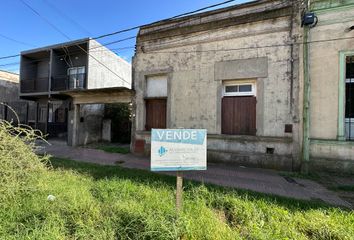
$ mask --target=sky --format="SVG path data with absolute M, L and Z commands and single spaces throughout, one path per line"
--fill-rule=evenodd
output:
M 225 0 L 139 0 L 132 1 L 114 0 L 2 0 L 0 22 L 0 57 L 19 54 L 22 51 L 35 48 L 68 41 L 87 37 L 94 37 L 124 29 L 156 21 L 225 1 Z M 108 46 L 114 50 L 118 55 L 130 62 L 134 53 L 135 39 L 132 39 Z M 18 73 L 19 65 L 19 57 L 0 60 L 0 69 Z M 137 30 L 101 39 L 98 42 L 105 43 L 131 37 L 136 36 Z M 234 2 L 223 5 L 223 7 L 246 2 L 250 0 L 235 0 Z M 33 11 L 23 3 L 27 3 L 34 11 Z M 62 34 L 55 30 L 54 28 L 58 29 Z

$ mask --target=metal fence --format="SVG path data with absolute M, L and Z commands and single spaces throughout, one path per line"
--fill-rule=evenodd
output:
M 36 112 L 37 111 L 36 104 L 34 103 L 19 101 L 15 101 L 17 102 L 8 102 L 3 105 L 1 103 L 0 108 L 0 119 L 8 121 L 13 123 L 14 124 L 19 124 L 17 123 L 26 124 L 32 126 L 35 124 Z

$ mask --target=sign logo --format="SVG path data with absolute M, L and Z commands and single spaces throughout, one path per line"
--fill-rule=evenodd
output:
M 167 149 L 162 146 L 158 149 L 158 153 L 160 157 L 164 156 L 167 152 Z
M 203 170 L 207 170 L 207 131 L 204 129 L 152 129 L 151 134 L 151 171 L 182 171 Z

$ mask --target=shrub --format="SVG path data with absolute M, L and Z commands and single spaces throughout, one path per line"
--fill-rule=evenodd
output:
M 0 196 L 0 202 L 4 202 L 8 198 L 13 198 L 20 191 L 26 191 L 31 187 L 28 182 L 37 178 L 35 172 L 45 171 L 45 167 L 44 162 L 48 160 L 46 156 L 38 156 L 34 153 L 35 141 L 38 139 L 43 139 L 40 132 L 20 124 L 17 127 L 8 122 L 3 120 L 0 123 Z

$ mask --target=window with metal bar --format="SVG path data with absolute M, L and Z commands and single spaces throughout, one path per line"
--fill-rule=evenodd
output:
M 352 141 L 354 141 L 354 56 L 349 56 L 347 57 L 346 58 L 346 73 L 345 102 L 345 125 L 346 139 Z
M 84 88 L 85 74 L 85 67 L 74 67 L 68 69 L 69 87 L 69 89 L 80 89 Z

